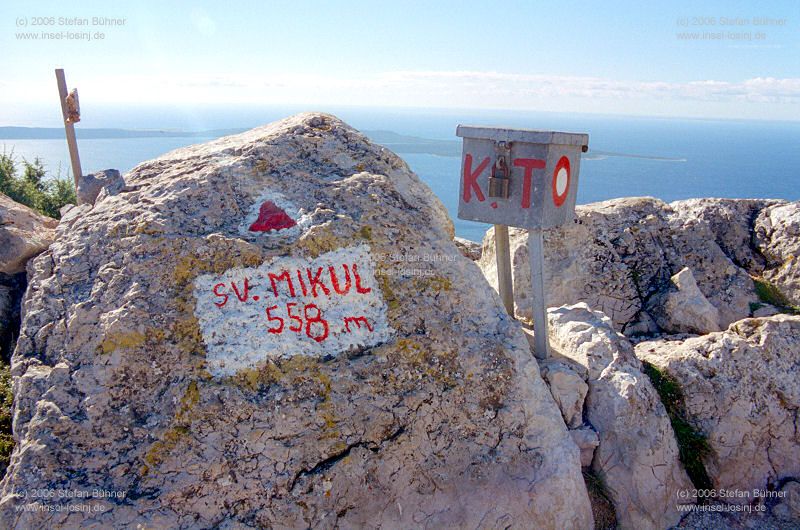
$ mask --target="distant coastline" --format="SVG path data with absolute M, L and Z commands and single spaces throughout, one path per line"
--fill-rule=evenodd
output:
M 76 132 L 78 140 L 152 138 L 216 138 L 240 133 L 249 130 L 246 128 L 219 129 L 200 131 L 193 131 L 162 129 L 85 128 L 84 128 L 77 127 Z M 436 140 L 399 134 L 391 131 L 378 130 L 370 131 L 366 129 L 363 133 L 373 141 L 399 153 L 412 153 L 459 157 L 461 153 L 461 142 L 454 140 Z M 64 130 L 60 128 L 1 126 L 0 131 L 0 140 L 43 140 L 64 139 Z
M 76 134 L 79 139 L 107 139 L 169 137 L 205 137 L 224 136 L 241 132 L 247 129 L 225 129 L 206 131 L 190 131 L 159 129 L 150 130 L 144 129 L 98 128 L 84 128 L 76 127 Z M 65 139 L 64 128 L 3 126 L 0 129 L 0 139 L 26 140 L 31 139 Z
M 401 134 L 386 130 L 364 130 L 363 133 L 374 142 L 384 146 L 399 154 L 425 154 L 449 157 L 461 157 L 461 142 L 457 140 L 439 140 Z M 249 129 L 244 128 L 219 129 L 200 131 L 192 131 L 165 129 L 86 128 L 85 128 L 76 128 L 76 133 L 79 140 L 102 139 L 165 138 L 198 138 L 206 139 L 238 134 Z M 37 127 L 0 126 L 0 140 L 43 140 L 64 139 L 64 132 L 63 128 Z M 591 150 L 583 157 L 593 159 L 601 159 L 609 157 L 619 157 L 671 162 L 685 162 L 686 158 L 680 158 L 597 150 Z

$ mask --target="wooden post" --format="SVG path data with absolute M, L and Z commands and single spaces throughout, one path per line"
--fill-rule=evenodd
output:
M 532 308 L 534 324 L 534 356 L 541 359 L 549 358 L 549 344 L 546 315 L 546 304 L 544 284 L 544 263 L 543 234 L 541 229 L 529 229 L 528 247 L 531 270 L 531 278 L 533 299 L 532 300 Z
M 499 293 L 507 312 L 510 316 L 514 317 L 514 301 L 512 275 L 508 226 L 504 225 L 494 224 L 496 262 L 498 278 Z
M 75 133 L 74 125 L 68 118 L 68 113 L 66 100 L 68 93 L 63 69 L 56 69 L 55 71 L 58 87 L 59 96 L 64 124 L 69 153 L 71 161 L 71 166 L 76 188 L 81 177 L 82 173 Z

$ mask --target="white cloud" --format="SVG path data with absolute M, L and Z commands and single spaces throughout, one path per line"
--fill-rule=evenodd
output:
M 353 105 L 481 108 L 496 108 L 645 114 L 800 119 L 800 78 L 757 77 L 736 81 L 705 79 L 683 82 L 652 80 L 623 80 L 598 77 L 508 73 L 488 71 L 391 71 L 369 75 L 279 74 L 147 75 L 96 77 L 75 72 L 69 79 L 79 87 L 83 100 L 101 103 L 171 104 L 264 104 Z M 9 81 L 6 100 L 33 103 L 53 99 L 51 83 L 34 84 Z
M 616 80 L 594 77 L 539 75 L 507 74 L 495 72 L 459 71 L 407 71 L 384 74 L 393 84 L 420 89 L 476 91 L 491 95 L 496 94 L 496 89 L 508 95 L 543 97 L 552 96 L 572 96 L 596 98 L 625 98 L 694 99 L 718 101 L 728 99 L 779 102 L 800 102 L 800 78 L 755 78 L 737 82 L 702 80 L 682 83 L 659 81 L 636 81 Z

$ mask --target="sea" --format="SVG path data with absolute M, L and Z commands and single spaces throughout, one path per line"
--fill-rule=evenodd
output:
M 457 219 L 461 142 L 455 135 L 457 124 L 480 125 L 589 133 L 589 151 L 582 156 L 578 194 L 578 204 L 630 196 L 651 196 L 667 201 L 701 197 L 800 199 L 800 122 L 693 119 L 515 111 L 403 109 L 267 107 L 259 108 L 97 108 L 93 115 L 83 110 L 83 121 L 76 126 L 82 166 L 85 173 L 113 167 L 125 173 L 139 163 L 183 146 L 207 141 L 219 136 L 265 124 L 302 110 L 319 110 L 333 113 L 373 139 L 398 153 L 444 203 L 454 221 L 457 235 L 480 242 L 488 225 Z M 27 124 L 3 123 L 0 117 L 0 152 L 13 153 L 17 160 L 40 158 L 51 175 L 69 176 L 69 159 L 64 138 L 30 138 L 37 135 L 35 129 L 19 135 L 1 127 Z M 123 128 L 127 132 L 119 137 L 96 137 L 104 134 L 82 134 L 82 128 Z M 149 136 L 137 137 L 136 131 L 145 131 Z

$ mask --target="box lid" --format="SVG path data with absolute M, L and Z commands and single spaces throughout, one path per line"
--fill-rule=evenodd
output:
M 484 139 L 495 141 L 536 143 L 537 144 L 552 144 L 584 147 L 588 145 L 588 134 L 538 130 L 518 129 L 494 127 L 458 125 L 456 135 L 463 138 Z

